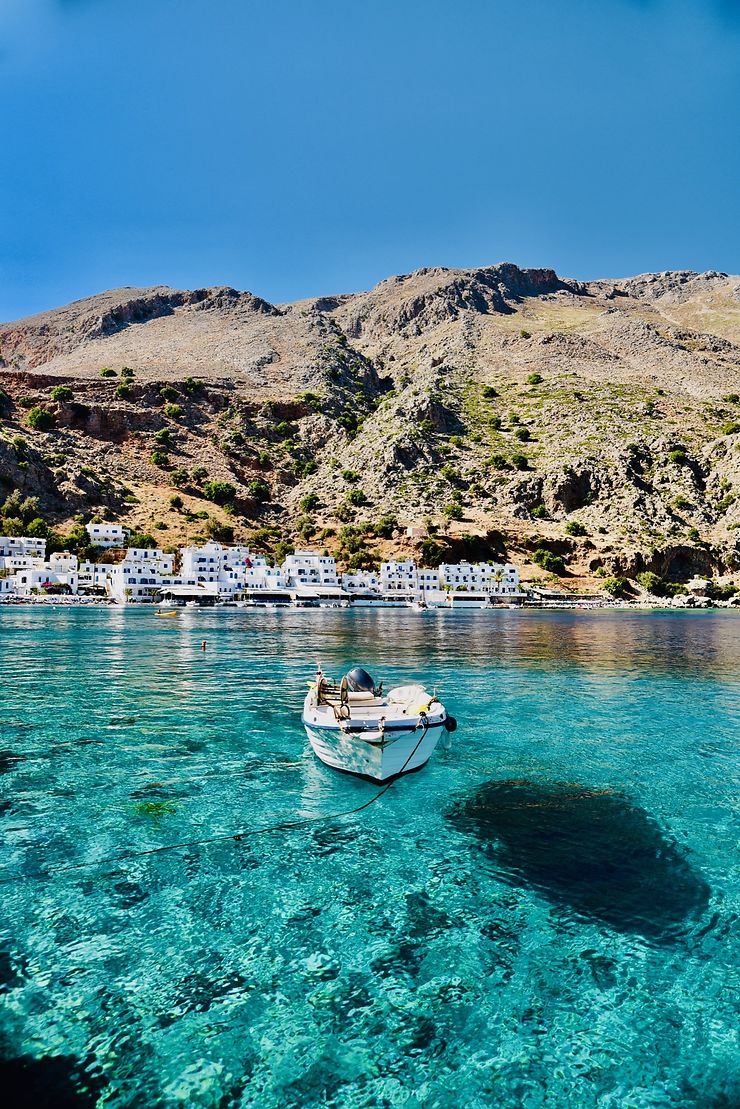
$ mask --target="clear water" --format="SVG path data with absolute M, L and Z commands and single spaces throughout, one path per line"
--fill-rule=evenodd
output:
M 0 1084 L 6 1104 L 131 1106 L 316 1107 L 734 1107 L 740 1103 L 737 999 L 739 877 L 733 819 L 740 726 L 740 620 L 736 614 L 418 614 L 405 611 L 186 612 L 169 621 L 144 611 L 11 609 L 0 612 L 2 691 L 0 707 L 2 874 L 0 889 Z M 305 686 L 317 659 L 334 675 L 358 661 L 386 680 L 435 682 L 460 725 L 451 747 L 357 815 L 250 837 L 274 822 L 332 814 L 368 800 L 376 787 L 322 767 L 312 757 L 298 718 Z M 132 852 L 235 833 L 244 837 L 144 856 Z

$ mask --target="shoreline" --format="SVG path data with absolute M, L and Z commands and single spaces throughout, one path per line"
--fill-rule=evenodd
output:
M 673 612 L 740 611 L 740 605 L 699 599 L 700 603 L 675 605 L 649 601 L 622 602 L 612 601 L 594 602 L 560 601 L 525 601 L 518 603 L 457 607 L 434 605 L 421 609 L 412 604 L 380 603 L 372 605 L 300 604 L 289 602 L 273 604 L 268 603 L 238 604 L 234 602 L 226 602 L 216 605 L 199 605 L 192 607 L 181 605 L 162 606 L 158 603 L 129 602 L 122 604 L 103 598 L 79 596 L 33 597 L 0 598 L 0 609 L 21 607 L 42 608 L 56 607 L 73 608 L 99 607 L 119 611 L 128 610 L 158 612 L 164 611 L 181 613 L 197 611 L 217 612 L 225 609 L 243 611 L 317 610 L 366 611 L 396 611 L 413 612 L 417 615 L 444 613 L 458 615 L 463 614 L 519 611 L 530 612 L 553 611 L 588 612 L 600 611 L 653 612 Z

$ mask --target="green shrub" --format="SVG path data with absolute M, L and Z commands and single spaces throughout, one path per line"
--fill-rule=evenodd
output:
M 128 541 L 129 548 L 148 549 L 153 549 L 157 547 L 157 542 L 152 536 L 147 533 L 141 533 L 137 532 L 130 535 Z
M 379 518 L 373 526 L 373 531 L 378 538 L 383 538 L 388 539 L 392 537 L 394 531 L 398 525 L 396 517 L 392 515 L 384 515 Z
M 169 456 L 166 451 L 158 450 L 154 450 L 150 456 L 150 460 L 153 465 L 160 467 L 166 466 L 169 462 Z
M 316 533 L 318 529 L 313 520 L 308 516 L 300 516 L 296 522 L 296 531 L 300 538 L 305 541 L 309 541 Z
M 130 380 L 134 378 L 135 374 L 133 369 L 129 367 L 123 367 L 120 372 L 120 375 L 122 379 Z
M 686 450 L 682 448 L 676 448 L 678 449 L 671 450 L 668 455 L 668 460 L 675 465 L 684 465 L 688 463 L 688 456 Z
M 173 403 L 167 403 L 164 407 L 164 414 L 169 418 L 175 420 L 181 419 L 184 415 L 184 409 L 181 405 Z
M 492 429 L 498 431 L 502 429 L 502 420 L 500 416 L 497 415 L 490 418 L 489 424 Z
M 520 338 L 527 339 L 531 338 L 531 332 L 523 328 L 519 331 Z
M 650 571 L 644 571 L 636 575 L 636 580 L 640 586 L 650 593 L 654 595 L 660 596 L 665 594 L 665 582 L 660 576 Z
M 177 494 L 174 495 L 169 498 L 169 503 L 172 509 L 178 511 L 182 509 L 184 504 L 182 497 Z
M 312 409 L 317 412 L 321 411 L 322 400 L 320 395 L 314 392 L 308 391 L 298 395 L 297 400 L 302 402 Z
M 264 502 L 270 499 L 270 488 L 268 484 L 260 479 L 256 479 L 249 483 L 248 487 L 249 495 L 259 502 Z
M 100 370 L 100 376 L 104 378 L 109 378 L 116 377 L 117 375 L 115 370 L 109 367 L 102 367 Z
M 457 503 L 448 503 L 443 510 L 443 514 L 446 519 L 458 521 L 464 519 L 464 514 L 462 506 Z
M 257 459 L 259 466 L 263 468 L 270 465 L 271 460 L 269 453 L 264 451 L 259 453 Z
M 346 469 L 341 471 L 341 475 L 344 480 L 349 483 L 354 484 L 359 481 L 360 476 L 358 472 L 350 469 Z
M 168 385 L 163 387 L 159 391 L 159 396 L 164 401 L 176 401 L 180 395 L 174 387 Z
M 533 507 L 531 511 L 531 517 L 538 519 L 549 519 L 549 514 L 545 505 L 541 503 Z
M 732 435 L 736 434 L 740 432 L 740 422 L 732 421 L 725 424 L 723 428 L 723 433 L 726 435 Z
M 184 379 L 181 387 L 184 394 L 189 397 L 192 397 L 202 389 L 203 384 L 199 379 L 189 376 Z
M 728 493 L 717 503 L 717 509 L 719 513 L 724 514 L 728 509 L 736 500 L 736 496 L 732 493 Z
M 25 535 L 34 538 L 48 538 L 50 533 L 49 525 L 40 517 L 36 517 L 24 526 Z
M 230 544 L 234 542 L 234 527 L 213 519 L 209 519 L 205 524 L 204 531 L 206 538 L 215 542 Z
M 73 397 L 73 390 L 67 386 L 59 385 L 51 389 L 51 399 L 58 402 L 64 402 L 71 401 Z
M 443 560 L 444 556 L 444 548 L 432 538 L 425 538 L 420 545 L 420 552 L 422 564 L 431 567 L 438 567 Z
M 353 488 L 348 493 L 346 497 L 346 502 L 351 505 L 357 507 L 367 504 L 367 498 L 361 489 L 357 488 Z
M 629 591 L 629 581 L 624 577 L 612 577 L 610 578 L 605 578 L 603 582 L 603 587 L 606 592 L 616 599 L 620 599 L 625 597 Z
M 529 374 L 526 380 L 529 385 L 536 385 L 542 383 L 543 379 L 542 375 L 536 372 L 532 372 L 534 373 Z
M 42 431 L 48 431 L 54 428 L 55 424 L 55 418 L 52 412 L 42 406 L 38 406 L 31 409 L 28 415 L 27 420 L 28 426 L 35 430 Z
M 679 495 L 674 498 L 673 504 L 676 509 L 682 510 L 690 508 L 690 501 L 684 495 Z
M 187 470 L 183 467 L 178 467 L 171 472 L 170 477 L 171 483 L 176 487 L 181 488 L 187 484 L 189 476 Z
M 585 526 L 579 521 L 574 520 L 568 522 L 565 528 L 565 532 L 571 536 L 580 537 L 588 535 L 588 532 Z
M 18 398 L 18 404 L 22 407 L 26 409 L 33 408 L 37 401 L 31 396 L 26 395 Z
M 191 475 L 193 482 L 198 484 L 208 477 L 208 470 L 204 467 L 200 466 L 193 469 Z
M 171 446 L 172 442 L 172 430 L 168 427 L 164 427 L 156 432 L 153 437 L 156 442 L 164 446 Z
M 488 399 L 492 399 L 498 397 L 499 394 L 495 387 L 489 385 L 485 385 L 482 389 L 482 394 L 483 398 Z
M 319 502 L 319 496 L 314 492 L 310 492 L 303 497 L 300 501 L 300 507 L 303 512 L 310 512 L 318 506 Z
M 724 396 L 723 400 L 729 403 L 736 403 L 740 402 L 740 394 L 735 393 L 731 393 Z
M 523 454 L 517 453 L 512 456 L 512 464 L 517 470 L 524 471 L 529 470 L 529 460 L 527 456 Z
M 492 468 L 498 470 L 503 470 L 508 469 L 508 463 L 506 458 L 502 454 L 494 453 L 489 458 L 489 463 Z
M 734 596 L 740 591 L 737 586 L 731 583 L 721 585 L 711 581 L 708 584 L 707 593 L 710 598 L 717 600 L 726 600 Z
M 563 557 L 545 548 L 540 547 L 535 550 L 532 556 L 532 561 L 534 562 L 547 572 L 559 575 L 565 574 L 565 563 Z
M 127 400 L 131 399 L 131 391 L 127 383 L 121 383 L 116 388 L 114 392 L 116 397 L 120 399 Z
M 205 497 L 215 503 L 222 505 L 233 501 L 236 495 L 236 488 L 232 483 L 221 481 L 209 481 L 203 483 L 202 490 Z
M 26 441 L 21 436 L 16 436 L 11 439 L 11 444 L 14 450 L 17 459 L 25 459 L 28 445 Z
M 688 538 L 694 542 L 701 542 L 701 537 L 700 533 L 696 527 L 692 527 L 688 529 L 687 534 Z
M 528 428 L 524 427 L 521 427 L 516 430 L 515 435 L 516 439 L 523 442 L 529 441 L 531 437 L 531 434 Z

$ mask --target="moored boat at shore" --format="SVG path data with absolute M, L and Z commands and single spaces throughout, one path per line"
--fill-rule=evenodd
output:
M 383 782 L 424 766 L 443 735 L 456 729 L 456 723 L 434 693 L 430 694 L 421 684 L 398 686 L 384 693 L 382 683 L 377 687 L 368 672 L 358 666 L 344 676 L 339 684 L 330 682 L 319 667 L 304 702 L 302 720 L 313 750 L 323 763 L 340 770 Z

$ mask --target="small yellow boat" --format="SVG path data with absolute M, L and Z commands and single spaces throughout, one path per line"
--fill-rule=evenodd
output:
M 159 611 L 154 614 L 158 617 L 176 617 L 177 615 L 176 610 L 171 610 L 169 611 Z

